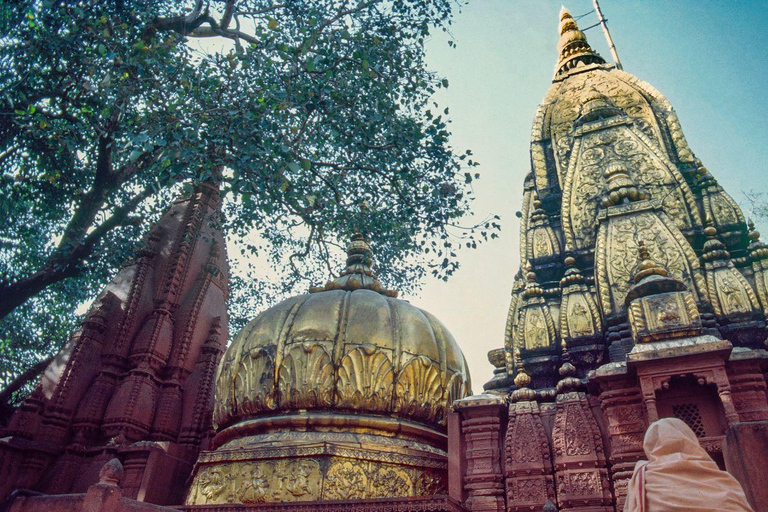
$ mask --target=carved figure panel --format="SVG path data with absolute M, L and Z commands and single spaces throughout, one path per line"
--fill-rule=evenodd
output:
M 233 462 L 202 467 L 195 477 L 187 503 L 200 505 L 209 504 L 240 503 L 249 504 L 315 500 L 320 499 L 322 479 L 321 468 L 319 461 L 306 458 L 246 462 Z
M 371 477 L 371 488 L 370 497 L 375 497 L 386 498 L 396 496 L 411 496 L 414 492 L 412 479 L 405 470 L 393 467 L 388 467 L 384 466 L 379 468 L 374 471 Z
M 331 464 L 325 477 L 323 499 L 339 500 L 362 499 L 366 497 L 368 485 L 368 476 L 364 468 L 363 463 L 356 461 L 338 461 Z
M 755 284 L 755 289 L 759 298 L 762 307 L 765 314 L 768 314 L 768 260 L 759 260 L 753 262 L 752 267 Z
M 687 291 L 652 295 L 636 299 L 629 305 L 628 312 L 629 321 L 633 337 L 636 343 L 658 340 L 676 337 L 700 335 L 702 328 L 701 320 L 696 303 L 691 293 Z
M 740 272 L 734 267 L 731 261 L 726 262 L 718 262 L 714 264 L 708 264 L 706 274 L 710 300 L 718 317 L 740 316 L 747 315 L 755 311 L 759 311 L 760 307 L 755 292 Z
M 521 314 L 522 336 L 525 349 L 530 350 L 549 347 L 555 342 L 556 333 L 554 323 L 548 308 L 543 302 L 543 300 L 539 299 L 540 303 L 530 305 L 526 305 Z
M 599 334 L 602 328 L 602 323 L 598 309 L 591 292 L 585 290 L 572 293 L 563 293 L 563 300 L 560 311 L 560 323 L 561 337 L 564 339 L 574 339 L 584 337 L 591 337 Z

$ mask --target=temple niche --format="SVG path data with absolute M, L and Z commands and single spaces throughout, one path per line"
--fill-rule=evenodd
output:
M 643 457 L 643 437 L 651 421 L 674 416 L 689 424 L 713 460 L 739 478 L 755 511 L 766 510 L 768 449 L 766 318 L 768 314 L 768 245 L 688 146 L 673 108 L 657 90 L 594 53 L 569 11 L 561 10 L 557 65 L 553 81 L 534 117 L 530 149 L 531 171 L 524 180 L 520 241 L 520 268 L 512 282 L 504 345 L 487 354 L 494 373 L 481 394 L 472 395 L 468 370 L 460 346 L 440 321 L 383 286 L 373 271 L 373 251 L 363 234 L 354 235 L 348 245 L 346 266 L 335 278 L 257 314 L 226 348 L 228 272 L 216 185 L 206 182 L 171 206 L 129 264 L 94 302 L 81 327 L 0 436 L 0 491 L 11 511 L 262 511 L 449 512 L 621 512 L 635 463 Z

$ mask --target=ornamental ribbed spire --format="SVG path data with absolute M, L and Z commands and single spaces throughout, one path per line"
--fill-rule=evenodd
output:
M 389 297 L 397 297 L 398 293 L 396 290 L 389 290 L 384 288 L 371 268 L 373 261 L 373 255 L 370 247 L 363 234 L 357 233 L 352 236 L 347 248 L 346 268 L 341 272 L 337 278 L 329 281 L 322 287 L 310 287 L 310 293 L 340 289 L 350 291 L 361 289 L 371 290 Z
M 579 29 L 575 20 L 569 11 L 565 7 L 561 7 L 560 16 L 560 24 L 559 28 L 560 38 L 557 46 L 559 58 L 556 68 L 556 76 L 564 74 L 579 65 L 594 64 L 604 64 L 605 60 L 591 48 L 584 33 Z

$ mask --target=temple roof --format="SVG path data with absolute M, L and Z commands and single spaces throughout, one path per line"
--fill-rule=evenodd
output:
M 663 95 L 652 86 L 602 59 L 591 47 L 571 14 L 563 7 L 559 19 L 558 58 L 555 77 L 534 117 L 531 142 L 531 174 L 526 178 L 520 230 L 521 270 L 513 286 L 506 332 L 504 358 L 494 351 L 492 358 L 498 372 L 489 386 L 527 389 L 516 396 L 531 396 L 530 389 L 549 394 L 563 379 L 556 369 L 565 367 L 568 379 L 583 378 L 601 363 L 622 360 L 634 342 L 628 327 L 628 303 L 649 291 L 656 293 L 682 292 L 701 314 L 702 321 L 737 346 L 762 347 L 767 302 L 768 288 L 762 277 L 768 269 L 757 256 L 763 248 L 750 239 L 742 211 L 688 147 L 675 111 Z M 635 283 L 634 276 L 654 275 L 653 283 Z M 646 268 L 652 260 L 669 275 L 661 277 L 658 267 Z M 753 269 L 746 265 L 752 257 Z

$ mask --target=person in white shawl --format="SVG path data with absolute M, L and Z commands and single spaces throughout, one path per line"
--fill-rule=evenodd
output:
M 663 418 L 651 424 L 645 435 L 643 446 L 648 461 L 637 462 L 630 482 L 624 512 L 753 512 L 738 481 L 728 473 L 719 469 L 712 459 L 700 445 L 694 432 L 681 420 L 674 418 Z

